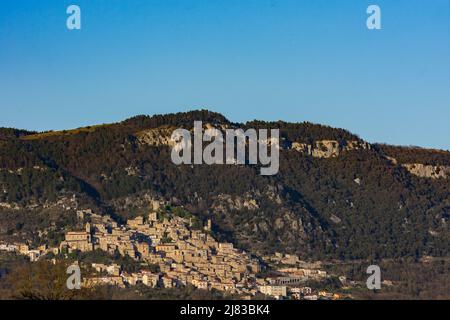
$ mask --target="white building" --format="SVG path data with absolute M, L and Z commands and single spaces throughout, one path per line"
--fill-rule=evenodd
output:
M 259 289 L 260 292 L 266 295 L 276 297 L 276 298 L 285 297 L 287 296 L 287 287 L 285 286 L 277 286 L 268 285 L 264 286 L 260 286 Z

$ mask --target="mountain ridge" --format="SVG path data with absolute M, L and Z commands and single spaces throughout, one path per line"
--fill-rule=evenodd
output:
M 29 237 L 38 242 L 44 240 L 27 228 L 26 216 L 34 215 L 45 220 L 50 216 L 46 211 L 61 200 L 65 207 L 54 223 L 70 226 L 70 218 L 76 208 L 89 206 L 105 214 L 109 214 L 119 219 L 126 219 L 144 213 L 147 205 L 141 199 L 158 198 L 187 207 L 202 219 L 212 218 L 217 235 L 255 253 L 280 251 L 321 258 L 355 259 L 359 258 L 440 255 L 448 254 L 449 235 L 448 224 L 450 203 L 448 178 L 426 178 L 411 173 L 405 165 L 417 163 L 429 166 L 447 166 L 450 162 L 450 153 L 444 151 L 434 152 L 428 149 L 413 149 L 368 143 L 346 130 L 304 122 L 300 123 L 250 121 L 243 124 L 231 122 L 218 113 L 202 110 L 183 113 L 151 116 L 136 116 L 117 123 L 56 132 L 39 133 L 10 129 L 0 129 L 0 192 L 0 216 L 9 216 L 11 221 L 0 218 L 0 236 L 20 238 Z M 191 128 L 196 119 L 217 127 L 224 126 L 247 128 L 280 128 L 283 148 L 280 157 L 280 173 L 273 177 L 258 177 L 255 166 L 174 166 L 170 160 L 170 147 L 164 144 L 154 145 L 141 142 L 138 133 L 147 130 L 176 127 Z

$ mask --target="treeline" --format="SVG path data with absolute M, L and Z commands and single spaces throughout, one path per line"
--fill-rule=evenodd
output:
M 333 140 L 338 141 L 341 145 L 345 145 L 347 141 L 362 141 L 357 135 L 353 134 L 346 130 L 323 125 L 315 124 L 309 122 L 297 123 L 288 123 L 283 121 L 271 122 L 260 121 L 254 120 L 256 121 L 247 122 L 244 126 L 245 128 L 268 129 L 280 129 L 280 136 L 287 139 L 290 142 L 298 142 L 312 144 L 319 140 Z
M 450 262 L 446 259 L 433 259 L 430 261 L 418 261 L 414 259 L 399 259 L 395 261 L 389 260 L 364 262 L 347 264 L 335 264 L 331 266 L 329 271 L 336 274 L 344 274 L 349 279 L 359 281 L 363 283 L 363 287 L 359 290 L 352 290 L 353 298 L 366 300 L 370 299 L 375 300 L 394 300 L 411 299 L 415 300 L 419 299 L 424 300 L 446 300 L 450 299 L 450 281 L 449 277 L 450 269 Z M 368 290 L 364 285 L 368 276 L 366 272 L 367 267 L 373 264 L 380 266 L 382 282 L 381 290 L 375 291 Z
M 383 144 L 379 144 L 374 146 L 387 155 L 396 159 L 401 163 L 418 163 L 428 165 L 437 165 L 450 166 L 450 151 L 428 149 L 417 147 L 392 146 Z

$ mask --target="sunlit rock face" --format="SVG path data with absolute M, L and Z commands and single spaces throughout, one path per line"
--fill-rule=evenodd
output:
M 339 143 L 339 141 L 333 140 L 319 140 L 321 141 L 316 141 L 313 145 L 304 143 L 294 142 L 292 144 L 292 149 L 302 153 L 308 155 L 318 158 L 331 158 L 339 156 L 342 152 L 356 150 L 366 150 L 370 149 L 370 144 L 366 142 L 358 141 L 346 141 L 345 144 Z
M 446 166 L 437 166 L 414 163 L 415 164 L 403 164 L 403 168 L 404 166 L 410 173 L 420 177 L 435 179 L 442 179 L 440 178 L 447 179 L 450 174 L 450 167 Z

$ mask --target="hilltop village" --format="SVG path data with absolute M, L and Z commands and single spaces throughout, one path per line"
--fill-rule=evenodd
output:
M 114 263 L 108 265 L 100 263 L 92 263 L 90 267 L 96 271 L 96 275 L 83 279 L 83 286 L 110 285 L 125 287 L 141 284 L 152 287 L 174 288 L 189 285 L 205 290 L 217 290 L 249 299 L 259 294 L 279 299 L 289 298 L 314 300 L 319 298 L 340 299 L 340 295 L 322 291 L 314 293 L 311 288 L 301 285 L 308 280 L 319 280 L 328 278 L 327 273 L 320 269 L 320 263 L 311 264 L 300 261 L 297 256 L 280 254 L 258 258 L 244 251 L 234 248 L 233 244 L 215 241 L 211 231 L 211 220 L 207 220 L 206 225 L 199 224 L 195 217 L 181 210 L 174 210 L 174 214 L 162 208 L 159 202 L 154 202 L 150 213 L 146 217 L 141 216 L 128 220 L 125 225 L 120 225 L 110 217 L 98 215 L 89 210 L 80 210 L 76 213 L 81 221 L 86 221 L 84 230 L 66 232 L 65 240 L 61 242 L 59 247 L 49 248 L 45 245 L 31 250 L 27 244 L 0 244 L 0 250 L 15 252 L 28 256 L 31 261 L 37 261 L 49 253 L 56 255 L 99 250 L 111 254 L 118 253 L 122 256 L 127 256 L 140 263 L 142 267 L 139 271 L 130 273 L 123 270 L 121 265 Z M 259 274 L 270 265 L 285 266 L 277 270 L 276 276 L 264 277 Z M 150 270 L 149 265 L 157 267 L 158 271 Z

